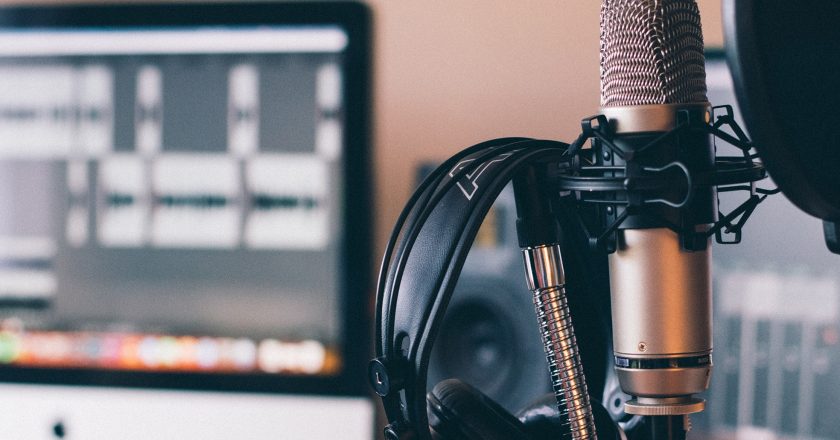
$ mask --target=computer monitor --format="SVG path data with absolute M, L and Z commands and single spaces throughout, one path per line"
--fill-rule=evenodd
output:
M 131 401 L 130 387 L 172 397 L 174 390 L 216 391 L 265 393 L 282 407 L 282 394 L 365 396 L 363 368 L 368 354 L 369 233 L 368 194 L 368 11 L 356 3 L 235 4 L 57 6 L 0 8 L 0 382 L 57 385 L 31 392 L 10 384 L 14 392 L 0 394 L 10 404 L 47 399 L 47 388 L 63 394 L 61 385 L 108 386 L 88 391 L 99 395 L 121 389 L 113 403 Z M 370 404 L 353 402 L 367 425 L 372 423 Z M 307 416 L 297 414 L 301 426 Z

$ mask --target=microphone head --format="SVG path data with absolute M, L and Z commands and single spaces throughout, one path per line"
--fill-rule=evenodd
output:
M 699 11 L 695 0 L 602 0 L 600 15 L 600 53 L 601 107 L 611 107 L 662 104 L 698 103 L 707 101 L 706 92 L 704 49 Z

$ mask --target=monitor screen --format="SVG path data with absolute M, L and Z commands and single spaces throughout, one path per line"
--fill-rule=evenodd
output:
M 367 349 L 357 338 L 365 326 L 364 300 L 367 266 L 365 206 L 365 67 L 364 14 L 304 6 L 203 6 L 52 8 L 2 11 L 0 31 L 0 378 L 54 381 L 128 383 L 157 386 L 302 390 L 322 379 L 344 386 L 330 390 L 361 389 L 342 380 Z

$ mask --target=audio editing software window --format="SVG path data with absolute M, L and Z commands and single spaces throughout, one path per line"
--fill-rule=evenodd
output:
M 280 27 L 55 30 L 0 33 L 0 363 L 16 366 L 175 372 L 234 372 L 289 375 L 332 375 L 341 370 L 340 278 L 343 195 L 343 56 L 348 37 L 339 27 Z

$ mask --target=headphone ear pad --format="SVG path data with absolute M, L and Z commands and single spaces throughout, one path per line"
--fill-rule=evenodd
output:
M 475 388 L 457 379 L 447 379 L 437 384 L 427 396 L 427 408 L 429 417 L 430 427 L 434 438 L 438 440 L 526 440 L 530 439 L 523 424 L 498 404 Z

